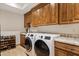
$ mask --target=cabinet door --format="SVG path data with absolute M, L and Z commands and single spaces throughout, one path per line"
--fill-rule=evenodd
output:
M 79 56 L 77 54 L 67 51 L 57 48 L 55 48 L 55 56 Z
M 32 18 L 33 16 L 32 21 L 32 25 L 35 26 L 47 25 L 50 21 L 50 4 L 46 4 L 48 5 L 43 6 L 40 8 L 32 12 Z
M 51 16 L 50 19 L 51 17 L 50 24 L 58 24 L 58 4 L 56 3 L 51 3 L 50 6 L 50 12 Z
M 26 27 L 27 19 L 27 15 L 25 13 L 24 18 L 24 27 Z
M 20 34 L 20 45 L 24 47 L 25 43 L 25 35 Z
M 67 56 L 67 52 L 61 49 L 57 48 L 55 48 L 55 56 Z
M 40 21 L 41 19 L 41 25 L 48 25 L 50 22 L 50 4 L 45 5 L 44 7 L 40 8 L 40 13 L 41 17 Z
M 74 21 L 72 22 L 79 22 L 79 3 L 75 3 L 74 6 Z
M 32 12 L 32 26 L 38 26 L 39 24 L 40 16 L 39 12 L 40 10 L 38 8 L 37 10 Z
M 68 51 L 67 56 L 79 56 L 77 54 L 70 52 L 69 53 Z
M 59 4 L 59 23 L 61 24 L 65 24 L 72 23 L 73 22 L 74 12 L 74 4 L 70 3 L 63 3 Z
M 73 23 L 74 17 L 74 4 L 72 3 L 68 3 L 67 6 L 67 17 L 68 23 Z
M 32 23 L 31 22 L 31 16 L 32 18 L 31 14 L 32 13 L 28 14 L 25 14 L 24 17 L 24 27 L 28 27 L 28 24 Z

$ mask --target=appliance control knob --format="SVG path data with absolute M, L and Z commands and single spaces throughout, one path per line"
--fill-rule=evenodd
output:
M 43 38 L 43 36 L 40 37 Z

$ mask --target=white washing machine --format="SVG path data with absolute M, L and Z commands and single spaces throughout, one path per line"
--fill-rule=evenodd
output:
M 61 35 L 57 34 L 47 34 L 39 33 L 36 37 L 34 45 L 34 50 L 35 56 L 54 56 L 54 39 L 55 37 L 59 37 Z
M 31 56 L 35 55 L 34 52 L 34 44 L 36 33 L 27 33 L 26 35 L 25 44 L 26 52 L 25 52 L 27 56 Z

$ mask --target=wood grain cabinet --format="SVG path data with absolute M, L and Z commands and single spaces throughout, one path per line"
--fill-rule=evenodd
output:
M 31 21 L 32 26 L 38 26 L 39 25 L 40 17 L 40 9 L 33 11 L 32 14 L 32 23 Z
M 67 24 L 79 22 L 79 3 L 41 3 L 36 6 L 30 11 L 26 14 L 24 16 L 24 27 L 28 27 L 27 26 L 29 22 L 33 27 L 36 26 L 48 25 L 51 24 L 51 25 L 56 24 Z
M 55 47 L 55 56 L 67 56 L 67 52 L 61 49 Z
M 36 10 L 32 11 L 32 26 L 38 26 L 45 25 L 54 24 L 58 24 L 58 4 L 46 4 Z
M 26 13 L 28 14 L 24 14 L 24 27 L 28 27 L 31 22 L 31 18 L 32 16 L 31 12 Z
M 56 3 L 50 3 L 50 12 L 49 10 L 50 14 L 50 18 L 49 21 L 50 19 L 50 24 L 58 24 L 58 4 Z
M 55 56 L 79 56 L 79 46 L 68 44 L 60 42 L 55 41 Z
M 59 22 L 60 24 L 64 24 L 77 23 L 79 22 L 79 3 L 60 3 L 59 6 L 59 10 L 58 8 L 59 12 Z
M 25 44 L 25 35 L 21 34 L 20 35 L 20 44 L 23 48 Z
M 46 4 L 33 11 L 32 12 L 32 26 L 39 26 L 48 24 L 50 21 L 50 4 Z
M 48 25 L 50 22 L 50 4 L 49 4 L 45 5 L 45 6 L 41 8 L 41 17 L 42 17 L 41 21 L 41 25 Z
M 74 18 L 73 22 L 79 22 L 79 3 L 74 3 Z
M 58 15 L 59 19 L 59 23 L 61 24 L 65 24 L 72 23 L 73 22 L 74 14 L 74 4 L 72 3 L 60 3 L 59 6 L 59 17 Z

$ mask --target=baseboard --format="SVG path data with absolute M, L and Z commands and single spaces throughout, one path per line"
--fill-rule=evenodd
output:
M 21 44 L 16 44 L 16 46 L 19 46 Z

